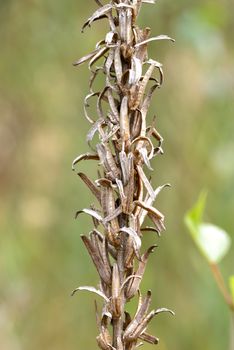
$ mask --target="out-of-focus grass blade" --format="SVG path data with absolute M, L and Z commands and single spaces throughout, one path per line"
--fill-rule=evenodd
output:
M 229 284 L 231 292 L 231 293 L 233 300 L 234 303 L 234 275 L 230 276 L 229 280 Z
M 192 221 L 194 225 L 199 225 L 202 221 L 202 219 L 206 203 L 207 195 L 207 191 L 202 191 L 199 196 L 198 200 L 197 201 L 191 210 L 189 210 L 185 217 L 185 221 L 187 221 L 187 219 Z
M 202 192 L 198 200 L 193 208 L 186 214 L 185 219 L 185 223 L 188 228 L 191 235 L 200 251 L 210 263 L 219 263 L 226 254 L 230 248 L 231 242 L 229 235 L 222 229 L 212 224 L 202 222 L 202 218 L 204 211 L 206 200 L 207 194 L 206 192 Z

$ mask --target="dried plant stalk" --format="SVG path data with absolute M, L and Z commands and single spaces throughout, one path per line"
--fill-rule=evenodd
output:
M 78 156 L 73 162 L 73 171 L 81 160 L 99 160 L 99 178 L 94 181 L 82 173 L 77 173 L 96 198 L 101 208 L 101 212 L 93 207 L 77 211 L 76 217 L 82 212 L 91 216 L 94 223 L 94 229 L 88 236 L 82 235 L 82 239 L 100 277 L 100 282 L 98 288 L 84 286 L 75 289 L 72 294 L 80 290 L 87 290 L 100 296 L 104 300 L 101 315 L 99 315 L 96 306 L 97 322 L 99 333 L 96 341 L 101 349 L 131 350 L 141 345 L 141 341 L 156 345 L 159 339 L 146 333 L 146 328 L 153 317 L 162 312 L 168 311 L 173 314 L 170 310 L 164 308 L 148 312 L 151 300 L 151 291 L 143 298 L 139 289 L 150 253 L 154 250 L 155 246 L 151 247 L 141 256 L 141 241 L 145 231 L 156 231 L 159 236 L 164 228 L 164 215 L 152 205 L 159 193 L 166 185 L 161 186 L 154 190 L 144 171 L 145 166 L 152 171 L 151 160 L 162 153 L 162 137 L 153 125 L 147 127 L 146 118 L 153 93 L 160 87 L 163 81 L 162 64 L 147 57 L 147 46 L 152 40 L 174 40 L 165 35 L 150 37 L 150 28 L 140 29 L 136 22 L 142 3 L 154 4 L 155 0 L 114 0 L 104 6 L 100 0 L 95 0 L 99 8 L 88 19 L 83 26 L 82 31 L 93 22 L 102 19 L 108 20 L 110 29 L 105 38 L 97 43 L 95 50 L 75 62 L 75 67 L 89 60 L 91 74 L 89 94 L 85 97 L 84 108 L 86 118 L 92 125 L 86 138 L 93 152 Z M 138 296 L 138 309 L 133 317 L 125 311 L 125 305 L 133 296 Z M 105 74 L 105 84 L 102 91 L 95 91 L 94 86 L 97 74 Z M 93 118 L 88 111 L 89 103 L 94 97 L 97 101 L 97 119 Z M 154 227 L 142 227 L 146 216 L 153 222 Z M 91 143 L 96 132 L 99 136 L 99 142 L 94 149 Z M 102 61 L 101 66 L 95 67 L 98 60 Z M 143 73 L 143 65 L 148 65 L 145 73 Z M 153 145 L 153 138 L 159 145 Z M 153 86 L 148 88 L 149 83 Z

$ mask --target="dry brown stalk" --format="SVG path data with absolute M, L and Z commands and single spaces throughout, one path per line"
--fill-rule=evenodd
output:
M 164 308 L 148 312 L 151 300 L 151 291 L 143 298 L 139 289 L 150 253 L 154 250 L 155 246 L 150 247 L 142 256 L 140 252 L 143 233 L 148 230 L 157 232 L 159 236 L 164 227 L 164 215 L 152 205 L 159 193 L 166 185 L 161 186 L 154 190 L 144 171 L 145 166 L 152 171 L 151 159 L 163 153 L 161 136 L 154 126 L 147 126 L 146 118 L 153 93 L 162 85 L 163 79 L 162 64 L 147 57 L 147 46 L 152 40 L 174 40 L 165 35 L 150 37 L 150 28 L 140 29 L 136 22 L 142 3 L 154 4 L 155 0 L 114 0 L 104 6 L 100 0 L 95 0 L 99 8 L 88 19 L 83 26 L 82 31 L 93 22 L 102 19 L 108 19 L 110 28 L 104 40 L 98 42 L 94 51 L 75 62 L 75 67 L 89 60 L 91 74 L 89 94 L 85 97 L 84 106 L 85 116 L 92 126 L 87 136 L 87 141 L 93 151 L 79 156 L 73 162 L 73 171 L 80 160 L 99 160 L 99 178 L 94 181 L 82 173 L 77 173 L 96 198 L 101 208 L 101 212 L 93 207 L 77 211 L 76 218 L 81 212 L 91 216 L 95 226 L 88 236 L 82 235 L 81 237 L 100 277 L 98 288 L 84 286 L 75 289 L 72 294 L 79 290 L 87 290 L 97 294 L 104 300 L 100 317 L 96 306 L 97 321 L 99 332 L 97 343 L 102 350 L 132 350 L 139 346 L 142 340 L 151 344 L 157 344 L 159 339 L 145 332 L 153 316 L 165 311 L 173 312 Z M 138 296 L 138 309 L 133 317 L 125 311 L 125 305 L 133 296 Z M 102 91 L 95 91 L 94 86 L 97 74 L 105 74 L 105 85 Z M 94 97 L 97 101 L 97 118 L 93 118 L 88 111 L 89 103 Z M 146 216 L 150 218 L 155 227 L 142 227 Z M 99 142 L 94 149 L 91 143 L 95 134 L 99 135 Z M 149 66 L 143 74 L 143 65 Z M 156 147 L 153 143 L 153 138 L 159 143 Z M 102 62 L 101 66 L 95 67 L 96 62 Z M 156 70 L 159 77 L 153 76 Z

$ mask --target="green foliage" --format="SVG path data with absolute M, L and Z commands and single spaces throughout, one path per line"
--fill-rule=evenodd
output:
M 206 192 L 202 192 L 199 197 L 193 208 L 186 214 L 185 219 L 185 223 L 188 228 L 191 235 L 200 251 L 210 263 L 217 263 L 221 261 L 228 251 L 231 244 L 231 240 L 228 234 L 222 229 L 212 224 L 202 222 L 202 219 L 205 207 L 207 194 Z
M 229 280 L 229 284 L 232 297 L 234 303 L 234 275 L 233 275 L 231 276 L 230 276 Z

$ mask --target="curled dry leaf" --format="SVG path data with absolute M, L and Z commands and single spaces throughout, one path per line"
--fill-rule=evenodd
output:
M 92 148 L 91 143 L 92 140 L 95 135 L 99 130 L 102 125 L 105 125 L 106 122 L 105 121 L 103 118 L 99 118 L 92 126 L 89 131 L 87 135 L 86 140 L 90 147 L 91 148 Z
M 89 60 L 94 57 L 99 50 L 97 49 L 95 50 L 94 51 L 90 53 L 85 56 L 84 56 L 78 60 L 73 63 L 74 66 L 77 66 Z
M 85 27 L 90 26 L 92 22 L 100 18 L 102 18 L 102 16 L 107 14 L 113 7 L 113 5 L 111 4 L 106 4 L 94 12 L 88 19 L 84 24 L 82 28 L 82 32 L 84 31 Z
M 142 0 L 142 3 L 155 4 L 156 0 Z
M 124 232 L 128 234 L 133 240 L 133 247 L 135 251 L 136 254 L 139 255 L 139 251 L 141 247 L 141 240 L 136 231 L 130 227 L 122 227 L 120 230 L 120 232 Z
M 154 250 L 156 246 L 155 244 L 154 246 L 150 247 L 142 256 L 139 260 L 138 267 L 135 274 L 137 276 L 143 277 L 143 275 L 145 271 L 146 266 L 149 256 Z M 128 286 L 126 290 L 126 296 L 127 300 L 131 299 L 136 294 L 139 289 L 141 279 L 137 278 L 133 279 L 132 279 Z
M 119 120 L 119 115 L 118 106 L 116 104 L 116 100 L 115 102 L 112 92 L 111 88 L 110 90 L 109 88 L 107 92 L 109 105 L 110 106 L 112 114 L 114 117 L 117 123 Z
M 155 208 L 151 206 L 149 206 L 143 202 L 140 201 L 136 201 L 135 204 L 148 212 L 148 214 L 149 218 L 153 221 L 159 233 L 164 229 L 165 229 L 164 224 L 164 215 L 159 211 Z M 142 216 L 140 219 L 141 222 L 142 218 Z
M 150 183 L 141 166 L 138 165 L 137 168 L 138 173 L 141 179 L 144 184 L 144 185 L 147 190 L 149 195 L 152 199 L 153 201 L 155 198 L 155 193 Z
M 166 35 L 158 35 L 160 36 L 152 37 L 150 38 L 141 42 L 136 44 L 135 47 L 139 47 L 140 46 L 148 43 L 152 41 L 165 40 L 171 40 L 169 41 L 175 42 L 175 40 Z
M 99 221 L 100 222 L 104 221 L 103 220 L 103 219 L 100 214 L 98 214 L 95 210 L 89 209 L 85 209 L 87 208 L 80 210 L 76 212 L 75 218 L 77 218 L 78 217 L 80 213 L 85 213 L 93 217 Z
M 88 187 L 90 190 L 95 196 L 100 203 L 101 201 L 101 196 L 100 191 L 97 187 L 94 182 L 89 179 L 88 176 L 83 173 L 79 172 L 81 173 L 78 173 L 79 176 Z
M 110 284 L 111 280 L 111 269 L 109 261 L 107 257 L 106 247 L 103 248 L 106 248 L 102 250 L 103 254 L 100 254 L 100 252 L 98 249 L 90 239 L 84 235 L 81 236 L 81 237 L 92 260 L 96 268 L 101 279 L 102 280 L 108 285 Z
M 103 298 L 105 301 L 109 302 L 109 300 L 101 291 L 96 289 L 96 288 L 88 286 L 83 286 L 76 288 L 72 293 L 71 295 L 73 296 L 77 291 L 81 291 L 83 290 L 91 292 L 96 294 Z
M 141 228 L 142 233 L 143 232 L 147 231 L 151 231 L 157 233 L 158 233 L 157 229 L 156 229 L 153 227 L 145 226 L 147 227 Z
M 156 337 L 149 334 L 145 332 L 144 332 L 139 336 L 139 340 L 140 339 L 150 344 L 154 344 L 152 345 L 156 344 L 155 345 L 159 343 L 159 339 Z
M 119 178 L 120 172 L 120 171 L 116 163 L 108 143 L 101 143 L 103 144 L 98 144 L 96 147 L 98 155 L 108 177 L 110 177 L 111 180 L 115 181 L 116 178 Z
M 153 318 L 155 316 L 162 312 L 168 312 L 174 315 L 174 313 L 170 310 L 165 308 L 161 308 L 161 309 L 151 311 L 147 316 L 145 316 L 133 331 L 128 337 L 130 340 L 134 340 L 140 337 L 142 333 L 144 333 L 145 330 L 149 323 Z
M 146 296 L 143 301 L 139 299 L 140 303 L 140 305 L 138 305 L 138 309 L 135 316 L 126 329 L 124 333 L 124 337 L 127 341 L 131 340 L 132 336 L 132 335 L 140 324 L 144 318 L 147 312 L 151 302 L 151 291 L 148 291 Z
M 99 49 L 96 54 L 92 57 L 89 63 L 89 70 L 93 72 L 96 72 L 91 70 L 93 69 L 91 69 L 94 63 L 96 63 L 109 49 L 108 47 L 104 46 L 104 47 Z
M 72 170 L 75 170 L 75 165 L 82 160 L 99 160 L 99 158 L 97 154 L 94 154 L 86 153 L 84 154 L 83 154 L 74 159 L 74 161 L 72 163 Z

